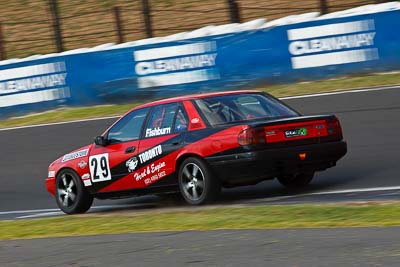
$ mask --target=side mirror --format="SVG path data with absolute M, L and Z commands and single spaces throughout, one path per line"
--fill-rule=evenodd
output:
M 107 144 L 107 140 L 102 136 L 97 136 L 96 138 L 95 136 L 94 143 L 97 145 L 102 146 L 106 146 Z

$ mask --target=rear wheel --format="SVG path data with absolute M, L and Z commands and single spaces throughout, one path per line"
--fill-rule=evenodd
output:
M 186 202 L 192 205 L 200 205 L 205 203 L 210 202 L 216 198 L 220 192 L 221 188 L 220 182 L 217 178 L 213 176 L 211 171 L 207 165 L 203 160 L 197 158 L 191 157 L 183 162 L 180 167 L 179 172 L 179 185 L 181 193 Z
M 305 186 L 309 184 L 312 180 L 314 176 L 314 172 L 305 172 L 303 173 L 302 173 L 287 175 L 277 177 L 278 181 L 283 185 L 289 188 L 300 188 Z
M 88 193 L 86 189 L 83 185 L 80 178 L 74 171 L 66 169 L 61 171 L 57 176 L 56 181 L 56 201 L 58 206 L 64 213 L 71 214 L 83 213 L 87 211 L 91 206 L 93 202 L 93 196 Z

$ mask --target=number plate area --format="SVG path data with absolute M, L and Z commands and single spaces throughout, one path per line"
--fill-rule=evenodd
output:
M 108 153 L 103 153 L 105 154 L 101 154 L 90 156 L 89 159 L 89 163 L 92 182 L 99 182 L 111 180 L 111 174 L 109 166 L 109 162 Z
M 285 130 L 284 133 L 286 138 L 289 138 L 303 136 L 307 136 L 308 132 L 307 128 L 303 127 L 305 128 L 301 128 L 290 130 Z

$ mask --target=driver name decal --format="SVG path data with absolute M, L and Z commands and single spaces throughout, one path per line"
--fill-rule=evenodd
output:
M 162 128 L 146 129 L 146 137 L 151 137 L 158 136 L 168 134 L 172 133 L 171 132 L 171 128 L 169 127 L 165 127 L 167 128 Z

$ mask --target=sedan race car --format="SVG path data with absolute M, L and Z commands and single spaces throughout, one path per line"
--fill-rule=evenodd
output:
M 230 187 L 255 184 L 264 180 L 277 178 L 282 185 L 289 187 L 303 187 L 310 183 L 316 172 L 335 166 L 337 161 L 346 154 L 347 146 L 343 140 L 341 127 L 337 118 L 333 115 L 303 116 L 279 100 L 267 94 L 256 91 L 233 91 L 185 96 L 161 100 L 136 107 L 125 114 L 101 135 L 96 137 L 93 143 L 65 155 L 50 164 L 46 181 L 47 190 L 54 196 L 58 206 L 64 212 L 70 214 L 86 212 L 91 206 L 94 198 L 105 199 L 151 194 L 168 193 L 180 191 L 183 197 L 189 204 L 198 205 L 212 201 L 217 197 L 222 187 Z

